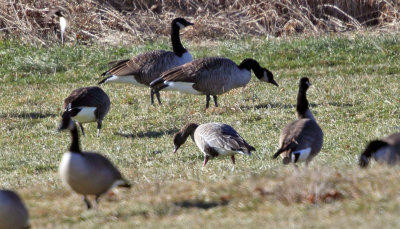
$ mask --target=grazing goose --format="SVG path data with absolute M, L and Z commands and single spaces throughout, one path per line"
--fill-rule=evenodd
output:
M 297 120 L 287 124 L 280 134 L 280 148 L 273 156 L 273 158 L 277 158 L 280 154 L 283 158 L 283 164 L 302 162 L 306 161 L 306 166 L 320 151 L 323 144 L 323 133 L 310 110 L 306 95 L 307 90 L 311 84 L 310 83 L 308 78 L 305 77 L 300 80 L 299 89 L 297 100 L 296 112 L 297 114 Z
M 382 163 L 386 163 L 390 165 L 393 165 L 400 162 L 400 133 L 395 133 L 381 140 L 374 140 L 369 143 L 364 151 L 360 156 L 359 163 L 360 167 L 364 168 L 368 166 L 371 156 L 377 161 Z
M 116 186 L 130 188 L 130 184 L 122 176 L 116 167 L 105 157 L 100 154 L 92 152 L 84 152 L 80 150 L 79 136 L 77 128 L 69 113 L 64 113 L 63 115 L 61 124 L 58 130 L 64 130 L 69 129 L 71 134 L 72 140 L 69 150 L 69 152 L 64 153 L 59 168 L 60 175 L 63 183 L 70 187 L 75 192 L 83 195 L 83 200 L 89 210 L 92 206 L 87 197 L 87 195 L 95 195 L 95 201 L 96 207 L 100 196 Z
M 206 95 L 206 108 L 210 107 L 209 106 L 210 95 L 212 94 L 216 108 L 218 106 L 217 101 L 217 95 L 225 93 L 232 89 L 245 86 L 250 81 L 251 75 L 251 70 L 253 70 L 257 78 L 262 81 L 268 82 L 274 85 L 278 86 L 273 77 L 272 73 L 268 70 L 260 66 L 258 62 L 253 59 L 245 59 L 238 65 L 230 59 L 219 57 L 208 57 L 206 58 L 197 59 L 184 65 L 173 68 L 161 74 L 159 78 L 150 83 L 150 86 L 157 92 L 163 89 L 168 90 L 173 90 L 191 94 Z
M 220 123 L 208 123 L 199 125 L 194 123 L 189 123 L 183 127 L 180 131 L 175 134 L 173 140 L 175 148 L 174 149 L 174 154 L 178 150 L 180 146 L 184 144 L 190 134 L 192 139 L 196 144 L 200 150 L 204 153 L 204 158 L 203 167 L 207 164 L 208 160 L 214 157 L 221 156 L 230 156 L 234 165 L 235 163 L 235 154 L 242 154 L 251 155 L 251 151 L 255 151 L 255 148 L 250 145 L 230 126 L 226 124 Z
M 102 122 L 104 118 L 108 112 L 110 108 L 110 100 L 108 96 L 101 88 L 97 87 L 85 87 L 74 90 L 64 101 L 64 113 L 69 113 L 72 118 L 77 121 L 81 129 L 83 135 L 85 135 L 84 130 L 82 123 L 97 122 L 97 137 L 99 137 L 100 130 L 102 126 Z
M 21 229 L 30 227 L 29 220 L 29 216 L 28 211 L 18 194 L 12 191 L 8 190 L 0 190 L 0 229 Z
M 189 22 L 182 18 L 175 18 L 171 24 L 171 39 L 173 50 L 174 52 L 162 50 L 151 51 L 140 54 L 130 59 L 115 61 L 115 66 L 106 71 L 102 75 L 107 77 L 100 81 L 99 84 L 108 83 L 130 83 L 139 86 L 149 86 L 150 82 L 159 77 L 161 73 L 169 69 L 186 63 L 192 61 L 192 56 L 183 46 L 180 40 L 179 34 L 179 30 L 187 26 L 194 25 L 193 23 Z M 151 104 L 154 104 L 154 94 L 156 94 L 159 104 L 161 104 L 159 92 L 154 92 L 152 89 L 150 92 Z

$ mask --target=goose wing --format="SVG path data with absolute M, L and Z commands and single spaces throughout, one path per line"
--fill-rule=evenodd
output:
M 140 54 L 130 59 L 120 60 L 122 61 L 116 61 L 116 65 L 111 68 L 102 74 L 103 75 L 110 74 L 120 76 L 137 75 L 141 73 L 146 66 L 153 66 L 158 65 L 157 61 L 162 60 L 162 57 L 167 55 L 171 55 L 172 52 L 168 52 L 163 50 L 154 50 L 156 51 L 151 51 Z
M 64 108 L 67 108 L 68 104 L 71 104 L 71 107 L 87 106 L 90 107 L 109 107 L 110 105 L 110 100 L 108 96 L 101 88 L 97 87 L 86 87 L 82 88 L 79 88 L 73 91 L 72 92 L 64 101 Z
M 300 119 L 292 122 L 287 125 L 282 131 L 280 137 L 280 148 L 274 155 L 275 159 L 279 154 L 283 153 L 288 154 L 291 152 L 304 149 L 311 147 L 312 148 L 317 148 L 321 145 L 320 141 L 322 138 L 322 130 L 314 120 L 310 119 Z
M 213 72 L 217 70 L 226 65 L 232 65 L 232 64 L 236 65 L 234 62 L 228 59 L 220 57 L 208 57 L 206 58 L 197 59 L 193 61 L 166 71 L 161 74 L 160 78 L 164 81 L 187 82 L 191 82 L 195 83 L 199 77 L 206 75 L 213 75 Z
M 199 133 L 207 144 L 211 147 L 220 148 L 231 151 L 241 151 L 245 153 L 248 153 L 255 150 L 255 148 L 249 145 L 232 127 L 226 124 L 218 123 L 210 124 L 210 128 L 207 128 Z

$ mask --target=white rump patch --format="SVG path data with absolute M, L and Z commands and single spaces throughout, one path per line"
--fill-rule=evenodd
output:
M 134 77 L 133 75 L 124 76 L 120 76 L 112 75 L 111 77 L 107 79 L 104 83 L 126 83 L 133 84 L 137 86 L 139 86 L 148 87 L 148 86 L 137 82 Z
M 301 150 L 293 152 L 292 151 L 292 155 L 291 159 L 292 163 L 295 163 L 296 155 L 299 155 L 297 162 L 302 162 L 306 161 L 306 160 L 310 154 L 311 152 L 311 147 L 308 147 L 308 148 Z
M 80 123 L 84 123 L 97 121 L 96 120 L 95 114 L 94 112 L 96 111 L 96 107 L 79 107 L 82 108 L 80 112 L 75 116 L 73 118 Z
M 185 93 L 198 95 L 202 95 L 203 93 L 194 89 L 192 86 L 195 83 L 177 82 L 170 81 L 166 81 L 163 83 L 169 86 L 164 89 L 166 91 L 179 91 Z

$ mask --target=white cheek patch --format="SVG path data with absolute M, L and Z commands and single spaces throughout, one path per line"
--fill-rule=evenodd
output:
M 185 26 L 179 22 L 176 22 L 176 23 L 180 29 L 183 29 Z
M 292 163 L 298 162 L 302 162 L 306 161 L 306 160 L 310 154 L 311 152 L 311 147 L 308 147 L 308 148 L 301 150 L 293 152 L 292 153 L 291 159 Z M 296 160 L 296 156 L 298 157 L 297 162 Z

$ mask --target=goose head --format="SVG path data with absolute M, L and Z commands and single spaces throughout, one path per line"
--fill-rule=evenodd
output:
M 254 71 L 257 78 L 261 81 L 267 82 L 272 84 L 276 86 L 279 86 L 275 80 L 274 79 L 272 72 L 265 68 L 261 68 L 261 71 Z
M 189 135 L 191 135 L 193 139 L 193 136 L 194 132 L 198 126 L 199 125 L 194 123 L 190 123 L 186 125 L 181 129 L 181 130 L 174 135 L 173 139 L 174 147 L 174 151 L 173 151 L 175 154 L 180 147 L 182 145 L 185 143 Z
M 374 140 L 369 143 L 364 151 L 360 156 L 359 161 L 359 165 L 361 168 L 365 168 L 368 166 L 371 156 L 376 152 L 383 147 L 389 146 L 387 145 L 389 144 L 385 142 L 380 140 Z
M 309 78 L 305 77 L 301 78 L 301 79 L 299 83 L 299 87 L 304 91 L 308 90 L 308 89 L 312 84 L 310 83 Z
M 73 130 L 75 127 L 76 129 L 75 123 L 72 118 L 72 117 L 75 112 L 80 112 L 76 110 L 78 109 L 66 109 L 62 115 L 62 119 L 59 126 L 58 131 L 67 130 Z
M 176 27 L 180 29 L 182 29 L 188 26 L 192 26 L 195 24 L 188 21 L 183 18 L 176 18 L 172 21 L 171 25 L 172 27 Z

